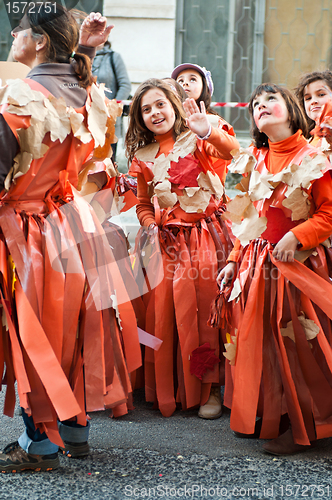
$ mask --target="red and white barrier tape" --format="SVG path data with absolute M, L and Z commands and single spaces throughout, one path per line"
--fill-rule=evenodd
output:
M 248 107 L 248 103 L 234 102 L 212 102 L 211 105 L 213 107 L 227 107 L 236 108 L 234 107 L 244 108 Z M 124 100 L 116 102 L 121 103 L 124 105 L 129 105 L 131 104 L 131 100 Z
M 248 107 L 248 103 L 232 102 L 212 102 L 211 105 L 213 107 L 230 107 L 234 108 L 237 107 L 244 108 Z

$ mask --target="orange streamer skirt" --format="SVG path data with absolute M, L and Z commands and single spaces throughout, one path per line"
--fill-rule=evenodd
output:
M 239 254 L 237 277 L 240 282 L 242 292 L 237 301 L 224 302 L 223 313 L 228 322 L 228 332 L 236 338 L 236 350 L 235 365 L 226 362 L 226 383 L 224 404 L 231 408 L 231 429 L 241 433 L 250 434 L 254 432 L 256 417 L 262 417 L 261 439 L 272 439 L 278 437 L 281 416 L 288 414 L 295 442 L 305 446 L 316 439 L 332 436 L 332 308 L 331 303 L 332 249 L 319 245 L 304 263 L 297 261 L 284 263 L 274 259 L 272 255 L 274 245 L 262 237 L 251 241 Z M 273 204 L 285 210 L 282 204 L 284 190 L 281 183 L 270 199 L 265 201 L 264 208 L 266 214 L 268 207 Z M 313 338 L 307 338 L 306 331 L 298 318 L 302 316 L 319 326 L 319 333 Z M 294 337 L 286 335 L 284 330 L 289 322 L 292 322 Z M 331 181 L 328 175 L 324 181 L 327 190 L 331 191 Z
M 218 267 L 216 247 L 205 220 L 193 223 L 169 219 L 158 230 L 162 264 L 161 269 L 156 266 L 162 274 L 158 285 L 143 296 L 146 306 L 145 330 L 163 341 L 160 349 L 156 351 L 146 346 L 144 359 L 146 399 L 155 403 L 164 416 L 171 416 L 175 410 L 177 403 L 181 403 L 182 409 L 192 408 L 205 403 L 209 396 L 212 383 L 222 384 L 224 379 L 223 345 L 225 341 L 221 329 L 213 328 L 207 325 L 210 311 L 210 305 L 216 293 L 216 279 L 218 272 Z M 222 362 L 214 365 L 213 371 L 208 369 L 201 380 L 190 373 L 190 358 L 192 351 L 207 342 Z M 222 242 L 227 250 L 227 241 L 215 215 L 212 222 Z M 138 240 L 144 238 L 144 229 L 140 229 Z M 148 264 L 154 266 L 153 258 Z M 225 261 L 228 256 L 225 249 Z M 150 275 L 149 268 L 146 275 Z

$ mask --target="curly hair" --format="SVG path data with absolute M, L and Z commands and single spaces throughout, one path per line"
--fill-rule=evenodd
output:
M 332 92 L 332 71 L 328 70 L 321 71 L 316 71 L 302 75 L 299 82 L 297 86 L 294 90 L 294 92 L 297 97 L 299 101 L 300 105 L 304 112 L 308 123 L 308 134 L 307 138 L 311 137 L 310 136 L 310 131 L 315 127 L 315 123 L 306 113 L 304 102 L 305 87 L 318 80 L 323 80 Z
M 259 130 L 253 119 L 253 103 L 257 96 L 260 96 L 263 92 L 276 94 L 279 93 L 284 100 L 289 114 L 290 126 L 293 134 L 297 132 L 300 129 L 305 137 L 307 136 L 307 131 L 308 129 L 306 117 L 300 105 L 296 96 L 286 88 L 270 83 L 263 83 L 254 90 L 250 98 L 249 105 L 249 110 L 251 118 L 251 136 L 257 148 L 265 147 L 269 148 L 269 144 L 267 135 Z
M 150 131 L 146 126 L 143 119 L 141 109 L 141 100 L 144 94 L 148 91 L 155 88 L 159 89 L 164 93 L 166 98 L 171 104 L 175 113 L 174 133 L 177 136 L 188 129 L 186 125 L 186 116 L 180 99 L 176 93 L 171 89 L 169 84 L 161 80 L 152 78 L 147 80 L 140 85 L 136 91 L 133 98 L 130 109 L 128 129 L 125 137 L 126 155 L 130 163 L 132 161 L 137 151 L 143 147 L 155 141 L 153 132 Z

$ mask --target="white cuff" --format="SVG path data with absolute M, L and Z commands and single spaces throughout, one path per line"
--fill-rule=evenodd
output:
M 210 123 L 209 125 L 209 129 L 207 134 L 203 137 L 202 137 L 198 135 L 197 136 L 199 139 L 204 140 L 208 139 L 210 136 L 212 132 L 212 127 Z

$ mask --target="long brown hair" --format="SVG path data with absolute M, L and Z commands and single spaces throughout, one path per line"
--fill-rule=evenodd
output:
M 136 152 L 141 148 L 153 142 L 154 142 L 154 134 L 146 126 L 143 119 L 141 109 L 141 100 L 144 94 L 148 91 L 155 88 L 160 89 L 171 104 L 175 113 L 174 133 L 177 136 L 188 129 L 186 125 L 186 116 L 179 97 L 170 87 L 168 83 L 158 79 L 149 79 L 142 83 L 135 92 L 130 109 L 128 130 L 127 131 L 125 140 L 126 152 L 129 162 L 133 160 Z
M 60 4 L 52 3 L 51 7 L 46 3 L 42 3 L 37 9 L 31 9 L 27 8 L 25 15 L 32 30 L 32 35 L 43 35 L 46 40 L 46 60 L 52 63 L 72 63 L 75 71 L 80 81 L 80 86 L 85 88 L 92 84 L 95 80 L 91 72 L 91 63 L 90 58 L 83 54 L 76 52 L 79 40 L 79 26 L 78 21 L 87 15 L 79 11 L 69 11 Z
M 253 103 L 257 96 L 259 96 L 264 92 L 276 94 L 279 93 L 284 100 L 289 114 L 290 127 L 294 135 L 300 128 L 305 137 L 307 133 L 307 123 L 305 115 L 300 105 L 296 96 L 286 88 L 270 83 L 265 83 L 258 86 L 251 95 L 249 105 L 249 110 L 251 118 L 251 135 L 257 148 L 265 147 L 269 147 L 268 137 L 264 132 L 260 132 L 253 119 Z
M 304 102 L 305 87 L 310 84 L 314 82 L 319 80 L 323 80 L 332 92 L 332 71 L 328 70 L 320 71 L 316 71 L 302 75 L 297 86 L 294 90 L 295 94 L 299 101 L 300 105 L 304 112 L 307 120 L 308 126 L 308 133 L 307 138 L 311 137 L 309 132 L 316 126 L 315 121 L 310 118 L 306 113 Z
M 202 91 L 199 97 L 196 101 L 197 104 L 200 109 L 200 102 L 203 101 L 205 105 L 206 111 L 209 114 L 220 116 L 211 106 L 211 94 L 208 87 L 206 79 L 203 75 L 199 73 L 200 76 L 202 80 L 203 86 Z

